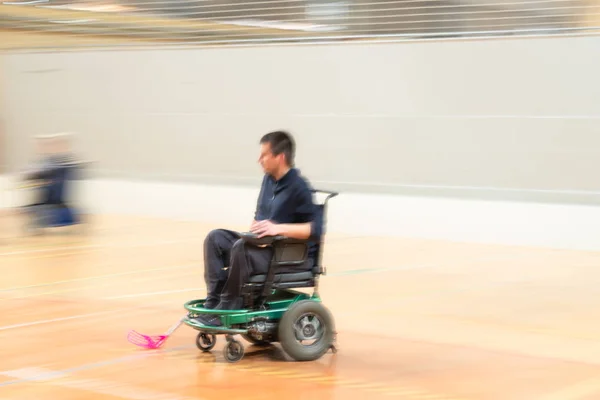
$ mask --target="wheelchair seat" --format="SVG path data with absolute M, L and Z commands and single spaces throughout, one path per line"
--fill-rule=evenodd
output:
M 284 284 L 288 287 L 299 287 L 304 286 L 304 283 L 310 284 L 314 277 L 318 274 L 318 270 L 314 267 L 312 270 L 295 272 L 277 273 L 274 276 L 273 280 L 273 284 L 277 285 Z M 265 283 L 269 274 L 261 274 L 259 275 L 254 275 L 250 276 L 250 283 Z M 293 286 L 297 284 L 302 286 Z

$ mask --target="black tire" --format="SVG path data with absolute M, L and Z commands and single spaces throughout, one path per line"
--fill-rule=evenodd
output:
M 197 336 L 196 340 L 196 344 L 198 348 L 204 352 L 207 352 L 213 349 L 216 344 L 216 335 L 212 334 L 207 334 L 203 332 L 200 332 Z
M 304 300 L 294 304 L 283 314 L 278 331 L 280 342 L 283 349 L 290 357 L 297 361 L 313 361 L 319 359 L 332 347 L 335 333 L 335 326 L 333 318 L 328 309 L 320 303 L 312 300 Z M 299 342 L 299 339 L 304 339 L 308 337 L 317 339 L 312 345 L 305 345 Z M 304 328 L 300 330 L 300 325 L 303 321 L 307 323 Z M 315 320 L 319 321 L 317 327 Z M 294 327 L 298 324 L 298 328 Z
M 239 361 L 243 358 L 244 354 L 244 347 L 240 341 L 234 340 L 230 340 L 226 345 L 223 350 L 224 357 L 228 362 L 233 363 Z

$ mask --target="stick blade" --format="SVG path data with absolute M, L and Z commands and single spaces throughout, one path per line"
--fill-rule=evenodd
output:
M 156 349 L 162 346 L 168 337 L 167 335 L 154 335 L 154 336 L 142 334 L 132 329 L 127 336 L 128 341 L 133 344 L 143 348 L 150 349 Z

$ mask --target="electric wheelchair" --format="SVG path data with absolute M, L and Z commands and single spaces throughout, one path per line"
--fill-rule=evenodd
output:
M 198 331 L 196 346 L 205 353 L 212 350 L 216 343 L 216 335 L 225 335 L 227 343 L 223 350 L 225 359 L 229 362 L 237 362 L 244 357 L 244 348 L 242 343 L 233 337 L 238 334 L 251 343 L 260 346 L 278 342 L 286 354 L 296 361 L 312 361 L 318 359 L 330 350 L 336 352 L 335 342 L 336 336 L 334 319 L 329 310 L 322 304 L 319 292 L 319 277 L 327 273 L 322 260 L 327 204 L 328 200 L 338 195 L 336 192 L 313 190 L 313 195 L 322 194 L 327 195 L 322 203 L 316 202 L 318 211 L 317 222 L 322 226 L 321 237 L 317 245 L 316 258 L 310 271 L 302 268 L 302 272 L 279 273 L 277 269 L 284 268 L 288 270 L 302 266 L 309 262 L 308 257 L 309 240 L 292 239 L 280 236 L 259 238 L 250 233 L 242 233 L 242 239 L 248 243 L 259 246 L 272 246 L 274 251 L 267 273 L 262 275 L 251 275 L 248 283 L 243 286 L 244 308 L 237 310 L 216 310 L 202 308 L 206 299 L 193 300 L 183 304 L 188 313 L 182 322 Z M 220 318 L 222 325 L 217 327 L 204 325 L 193 319 L 203 314 L 211 314 Z M 312 288 L 312 294 L 306 294 L 295 289 Z M 308 346 L 303 341 L 312 341 Z

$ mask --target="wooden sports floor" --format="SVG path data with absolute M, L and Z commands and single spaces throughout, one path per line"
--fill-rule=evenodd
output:
M 0 226 L 0 400 L 140 399 L 258 399 L 330 400 L 334 399 L 489 400 L 600 400 L 600 253 L 470 244 L 392 238 L 328 236 L 325 259 L 329 272 L 322 280 L 322 294 L 337 323 L 339 351 L 314 362 L 300 363 L 286 359 L 277 344 L 263 350 L 247 344 L 245 358 L 235 365 L 224 362 L 222 336 L 211 353 L 203 354 L 195 346 L 196 331 L 182 325 L 160 350 L 146 351 L 127 343 L 127 330 L 135 329 L 145 333 L 162 333 L 184 314 L 183 302 L 204 296 L 202 256 L 202 239 L 213 225 L 118 216 L 93 216 L 86 232 L 74 235 L 59 231 L 40 237 L 22 237 L 17 216 L 3 215 Z

